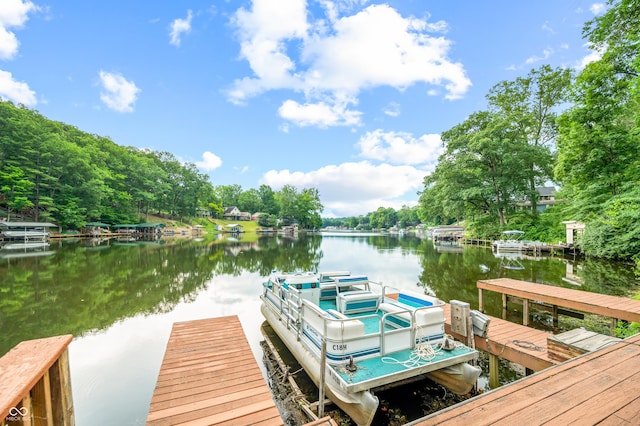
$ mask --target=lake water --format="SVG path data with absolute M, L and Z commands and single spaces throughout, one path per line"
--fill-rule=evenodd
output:
M 174 322 L 230 315 L 239 317 L 256 359 L 262 360 L 260 324 L 264 322 L 259 309 L 262 280 L 273 270 L 349 270 L 356 274 L 367 274 L 371 280 L 401 288 L 427 292 L 446 301 L 454 299 L 469 302 L 473 310 L 478 307 L 476 280 L 505 277 L 617 295 L 626 295 L 637 286 L 631 269 L 623 265 L 592 261 L 573 261 L 557 258 L 498 258 L 489 249 L 473 247 L 436 246 L 429 240 L 408 236 L 365 234 L 323 234 L 296 238 L 266 237 L 253 242 L 214 240 L 171 240 L 143 243 L 92 242 L 83 240 L 55 242 L 42 254 L 0 249 L 0 356 L 21 341 L 63 334 L 74 335 L 69 351 L 76 424 L 86 426 L 144 424 L 167 341 Z M 489 294 L 485 301 L 487 314 L 501 316 L 500 296 Z M 508 312 L 511 320 L 521 321 L 521 313 Z

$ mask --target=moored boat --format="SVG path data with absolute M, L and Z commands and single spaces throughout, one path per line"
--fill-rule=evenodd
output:
M 503 231 L 501 239 L 493 242 L 493 247 L 494 251 L 499 252 L 518 252 L 522 250 L 526 242 L 522 240 L 522 236 L 524 235 L 524 231 L 514 230 L 509 230 L 507 231 Z
M 468 363 L 477 358 L 477 351 L 456 342 L 444 333 L 444 303 L 436 298 L 371 282 L 363 275 L 353 275 L 346 271 L 321 273 L 273 273 L 263 285 L 261 311 L 271 326 L 319 388 L 324 376 L 324 388 L 326 395 L 359 425 L 370 425 L 379 406 L 375 390 L 396 386 L 410 379 L 425 375 L 456 393 L 465 394 L 475 385 L 481 369 Z

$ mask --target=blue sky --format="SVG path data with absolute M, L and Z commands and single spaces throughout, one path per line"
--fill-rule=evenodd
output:
M 403 204 L 414 205 L 424 177 L 434 169 L 441 147 L 440 134 L 465 120 L 472 113 L 486 108 L 485 96 L 494 84 L 519 77 L 544 64 L 578 70 L 597 56 L 582 38 L 582 24 L 603 12 L 605 4 L 579 0 L 493 1 L 445 1 L 403 0 L 382 2 L 362 0 L 138 1 L 0 0 L 0 97 L 34 108 L 46 117 L 70 124 L 84 131 L 109 137 L 117 144 L 170 152 L 183 161 L 193 162 L 217 185 L 240 184 L 245 190 L 266 183 L 276 190 L 287 184 L 319 188 L 325 216 L 363 215 L 381 206 L 399 209 Z

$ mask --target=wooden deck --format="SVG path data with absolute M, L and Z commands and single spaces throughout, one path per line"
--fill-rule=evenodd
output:
M 540 371 L 558 363 L 558 361 L 550 358 L 547 349 L 547 338 L 553 334 L 510 322 L 499 318 L 488 316 L 490 320 L 487 337 L 474 336 L 475 348 L 516 363 L 534 371 Z M 445 332 L 451 335 L 458 340 L 466 342 L 466 338 L 452 332 L 450 321 L 450 304 L 445 304 Z
M 237 316 L 174 323 L 156 385 L 147 419 L 147 425 L 236 425 L 240 424 L 269 425 L 282 425 L 283 422 L 259 367 L 254 357 Z
M 503 305 L 506 304 L 506 295 L 522 298 L 525 302 L 523 306 L 523 323 L 527 325 L 528 315 L 528 301 L 542 302 L 556 307 L 560 306 L 579 311 L 634 322 L 640 322 L 640 301 L 627 298 L 600 294 L 596 293 L 522 281 L 506 278 L 486 280 L 478 280 L 480 310 L 483 310 L 482 290 L 488 290 L 503 293 Z
M 640 335 L 636 335 L 614 345 L 578 357 L 474 398 L 414 422 L 413 425 L 460 425 L 464 424 L 483 425 L 565 425 L 569 424 L 590 425 L 638 425 L 640 421 Z

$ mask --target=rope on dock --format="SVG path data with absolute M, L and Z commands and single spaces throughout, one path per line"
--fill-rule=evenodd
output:
M 503 344 L 500 353 L 496 354 L 500 359 L 506 347 L 511 343 L 515 344 L 514 345 L 524 349 L 542 352 L 546 349 L 540 346 L 539 346 L 532 342 L 524 340 L 510 340 Z M 491 350 L 491 346 L 487 338 L 486 341 L 488 350 Z

